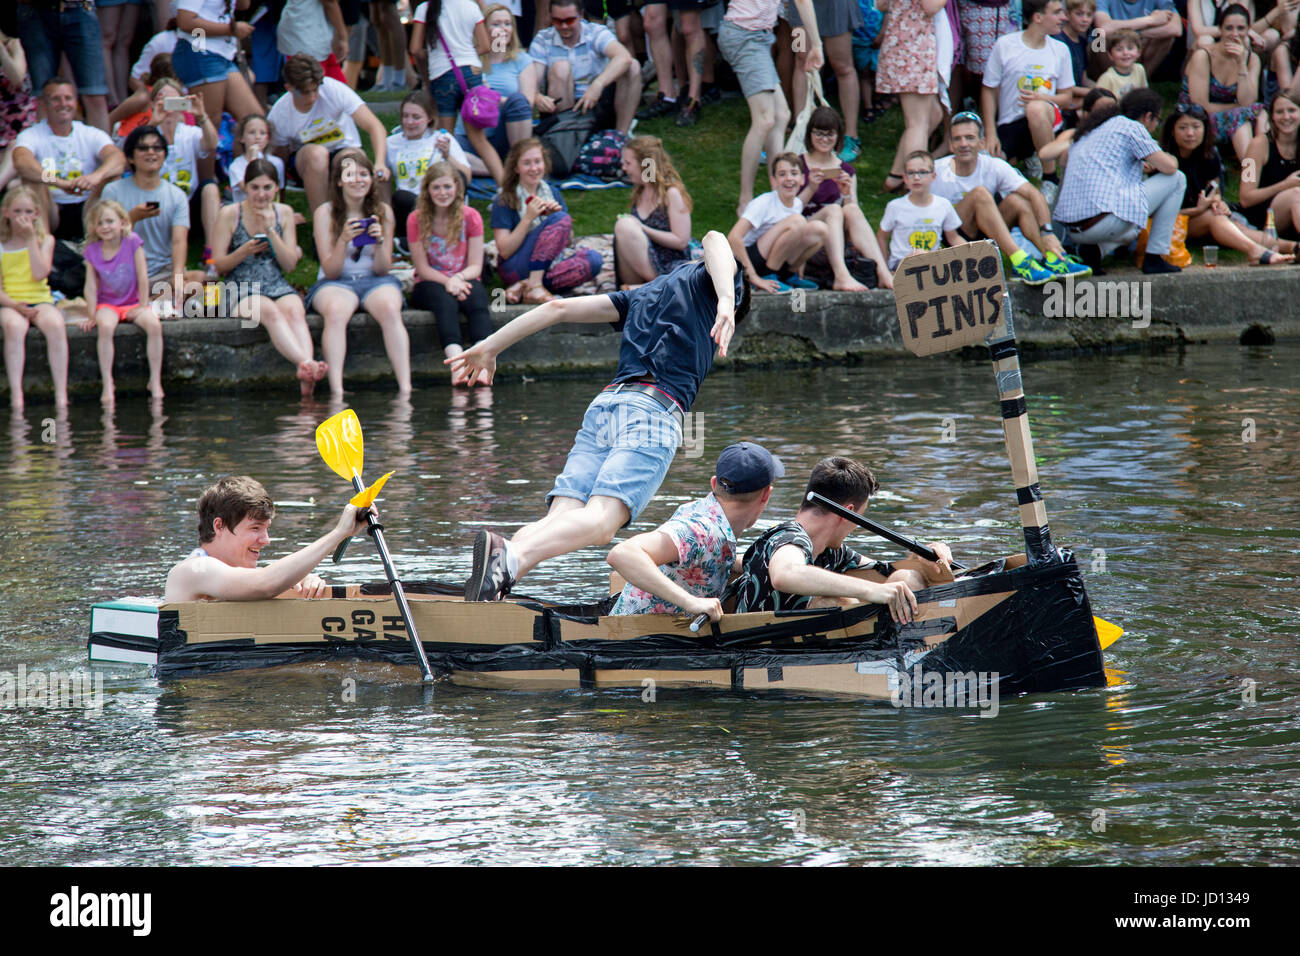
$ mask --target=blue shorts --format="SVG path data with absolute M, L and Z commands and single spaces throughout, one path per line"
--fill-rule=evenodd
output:
M 354 293 L 358 300 L 358 305 L 364 307 L 364 303 L 369 294 L 379 288 L 389 286 L 396 288 L 400 297 L 402 290 L 402 284 L 395 276 L 370 274 L 353 277 L 342 277 L 335 279 L 321 279 L 310 288 L 305 299 L 305 307 L 310 311 L 315 295 L 323 289 L 330 287 L 338 287 L 346 289 Z
M 215 53 L 194 51 L 187 37 L 180 37 L 172 54 L 172 63 L 178 77 L 185 86 L 191 89 L 210 83 L 222 81 L 231 73 L 237 72 L 238 68 L 234 61 Z
M 563 470 L 547 497 L 548 506 L 555 496 L 573 498 L 585 503 L 590 497 L 598 495 L 612 497 L 621 501 L 629 508 L 629 523 L 637 518 L 660 487 L 682 438 L 680 416 L 667 410 L 647 394 L 635 392 L 602 392 L 589 405 Z
M 430 92 L 435 102 L 439 116 L 458 115 L 464 95 L 453 71 L 450 70 L 430 82 Z M 473 71 L 472 67 L 461 67 L 460 72 L 467 88 L 473 88 L 483 84 L 482 74 Z
M 108 94 L 102 51 L 102 36 L 97 15 L 78 5 L 69 5 L 64 11 L 21 3 L 17 8 L 18 35 L 26 55 L 34 95 L 39 97 L 44 84 L 57 73 L 61 56 L 66 53 L 73 70 L 78 94 L 82 96 L 99 96 Z

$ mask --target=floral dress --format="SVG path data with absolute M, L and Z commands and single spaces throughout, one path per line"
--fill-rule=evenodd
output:
M 1248 106 L 1234 105 L 1230 109 L 1209 113 L 1216 144 L 1225 145 L 1231 143 L 1232 138 L 1237 129 L 1246 124 L 1253 123 L 1256 117 L 1263 108 L 1263 103 L 1257 102 Z M 1216 104 L 1237 104 L 1237 84 L 1227 85 L 1219 81 L 1211 70 L 1209 78 L 1209 103 Z M 1179 99 L 1179 103 L 1188 104 L 1192 102 L 1188 87 L 1188 77 L 1184 74 Z
M 30 75 L 24 77 L 22 83 L 16 86 L 0 70 L 0 149 L 7 148 L 25 128 L 35 125 L 37 121 L 36 102 L 32 94 Z
M 882 93 L 939 94 L 937 44 L 932 17 L 924 12 L 920 0 L 890 0 L 890 5 L 885 17 L 877 77 L 877 90 Z

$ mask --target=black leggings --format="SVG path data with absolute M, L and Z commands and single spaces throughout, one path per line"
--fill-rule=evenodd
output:
M 444 349 L 449 345 L 464 345 L 461 333 L 460 314 L 464 314 L 467 320 L 469 344 L 474 344 L 491 334 L 494 328 L 489 312 L 488 296 L 481 281 L 473 279 L 469 296 L 462 302 L 447 292 L 442 284 L 432 281 L 421 281 L 416 283 L 409 297 L 410 304 L 416 309 L 430 311 L 434 314 L 441 345 Z
M 407 235 L 407 221 L 409 216 L 416 208 L 418 197 L 415 193 L 404 190 L 398 190 L 393 194 L 392 205 L 395 216 L 395 230 L 398 237 L 405 243 Z

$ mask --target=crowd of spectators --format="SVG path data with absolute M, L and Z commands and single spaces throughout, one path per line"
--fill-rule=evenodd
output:
M 695 255 L 692 190 L 658 136 L 634 135 L 633 124 L 709 125 L 709 110 L 729 94 L 746 98 L 750 128 L 736 151 L 714 168 L 737 189 L 730 244 L 755 290 L 890 288 L 900 258 L 949 243 L 991 238 L 1005 254 L 1011 276 L 1033 285 L 1101 271 L 1106 258 L 1143 243 L 1143 272 L 1175 272 L 1174 239 L 1209 239 L 1262 266 L 1294 262 L 1300 213 L 1297 129 L 1300 125 L 1300 0 L 1254 2 L 1127 0 L 550 0 L 533 4 L 432 0 L 416 5 L 404 26 L 394 3 L 344 0 L 159 0 L 155 4 L 21 0 L 0 31 L 0 313 L 11 402 L 21 408 L 26 331 L 44 334 L 57 404 L 67 403 L 67 340 L 55 301 L 85 297 L 83 329 L 97 332 L 104 402 L 113 402 L 113 335 L 120 322 L 135 322 L 148 335 L 149 392 L 161 398 L 162 319 L 181 315 L 218 275 L 237 290 L 221 304 L 226 313 L 261 323 L 310 396 L 321 382 L 342 396 L 348 321 L 363 310 L 377 322 L 401 394 L 412 388 L 404 304 L 433 312 L 447 359 L 491 332 L 485 264 L 494 268 L 508 302 L 540 304 L 590 282 L 608 265 L 622 289 L 652 281 Z M 613 263 L 576 239 L 560 179 L 579 173 L 591 148 L 614 153 L 603 172 L 633 186 L 626 211 L 611 226 Z M 863 187 L 856 163 L 878 117 L 896 105 L 903 123 L 886 177 Z M 391 129 L 358 92 L 405 92 Z M 897 194 L 874 229 L 859 201 L 862 190 Z M 320 267 L 305 295 L 288 278 L 306 254 Z M 467 201 L 476 178 L 495 191 L 485 214 Z M 1180 78 L 1176 103 L 1165 104 L 1151 82 Z M 319 357 L 305 318 L 309 310 L 323 316 Z M 814 104 L 824 79 L 840 109 Z M 304 192 L 305 217 L 285 201 L 291 189 Z M 405 295 L 393 263 L 412 270 Z

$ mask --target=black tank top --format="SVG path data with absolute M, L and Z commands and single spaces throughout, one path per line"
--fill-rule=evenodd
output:
M 1273 136 L 1268 136 L 1269 149 L 1268 158 L 1260 175 L 1260 187 L 1267 187 L 1280 182 L 1300 167 L 1300 163 L 1295 159 L 1287 160 L 1280 154 Z M 1243 209 L 1247 219 L 1254 227 L 1262 229 L 1266 225 L 1267 213 L 1272 199 Z

